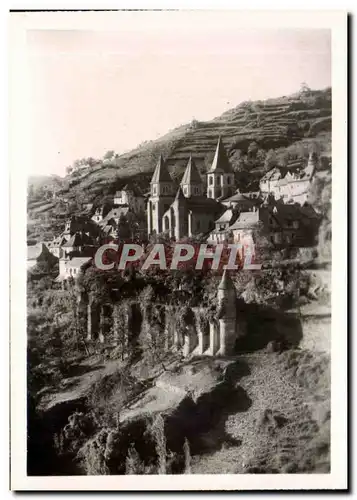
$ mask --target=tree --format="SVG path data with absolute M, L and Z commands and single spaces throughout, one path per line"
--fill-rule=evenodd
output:
M 107 159 L 108 160 L 113 158 L 115 154 L 115 151 L 113 150 L 109 150 L 104 154 L 103 159 Z
M 302 82 L 300 85 L 300 94 L 306 94 L 311 92 L 311 89 L 306 82 Z
M 248 158 L 255 158 L 259 148 L 257 143 L 258 142 L 255 141 L 251 142 L 248 148 L 247 155 L 248 153 Z
M 276 152 L 272 149 L 270 149 L 266 155 L 264 163 L 264 168 L 268 171 L 277 165 L 277 157 Z
M 132 233 L 127 217 L 122 213 L 121 212 L 118 223 L 117 236 L 119 241 L 123 241 L 127 240 L 131 238 Z

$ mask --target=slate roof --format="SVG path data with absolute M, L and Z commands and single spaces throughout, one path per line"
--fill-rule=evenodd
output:
M 233 282 L 226 268 L 223 273 L 221 281 L 218 288 L 220 290 L 235 290 L 235 287 Z
M 191 154 L 185 171 L 185 172 L 181 181 L 181 185 L 188 184 L 201 184 L 202 180 L 195 163 L 192 157 L 192 155 Z
M 61 247 L 67 241 L 65 237 L 62 235 L 61 235 L 57 237 L 56 238 L 47 244 L 48 248 L 54 248 Z
M 181 188 L 181 186 L 180 186 L 177 191 L 175 198 L 175 201 L 184 202 L 186 202 L 187 198 L 185 197 Z
M 214 222 L 219 223 L 230 222 L 232 218 L 233 214 L 233 210 L 231 209 L 227 209 L 220 217 L 219 219 Z
M 104 224 L 108 223 L 106 222 L 113 218 L 120 218 L 121 215 L 126 215 L 129 211 L 129 207 L 127 206 L 122 206 L 120 207 L 114 208 L 108 212 L 108 213 L 103 220 L 104 221 L 103 224 Z
M 241 213 L 236 221 L 229 229 L 241 229 L 253 227 L 259 224 L 260 220 L 259 215 L 259 210 L 255 210 L 257 211 L 249 212 L 243 212 Z
M 267 172 L 261 179 L 261 181 L 269 181 L 276 180 L 280 179 L 282 174 L 281 173 L 279 168 L 278 167 L 274 167 L 274 168 Z
M 221 137 L 219 137 L 214 157 L 209 173 L 233 173 L 233 171 L 227 156 Z
M 211 213 L 215 211 L 221 211 L 222 209 L 222 205 L 214 199 L 205 197 L 206 196 L 193 196 L 189 198 L 185 198 L 187 203 L 188 207 L 193 210 L 197 210 L 201 209 L 205 211 L 207 212 L 205 213 Z
M 153 175 L 151 182 L 151 184 L 155 183 L 166 182 L 172 182 L 171 176 L 170 175 L 168 171 L 164 160 L 162 155 L 160 153 L 160 156 Z
M 237 193 L 232 196 L 223 200 L 223 202 L 234 202 L 239 203 L 239 202 L 251 204 L 252 206 L 257 204 L 257 201 L 262 201 L 258 198 L 251 198 L 242 193 Z
M 62 245 L 64 247 L 62 248 L 74 247 L 78 247 L 80 246 L 92 244 L 93 242 L 91 238 L 85 234 L 75 233 L 66 243 Z

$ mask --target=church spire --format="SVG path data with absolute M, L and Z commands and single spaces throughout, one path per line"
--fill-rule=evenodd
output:
M 203 185 L 202 180 L 197 168 L 194 160 L 191 154 L 184 174 L 180 184 L 182 186 L 183 192 L 186 197 L 197 195 L 201 196 L 203 192 Z
M 235 290 L 235 287 L 231 278 L 227 270 L 228 269 L 224 269 L 221 281 L 219 285 L 218 290 Z
M 219 137 L 213 161 L 211 167 L 208 172 L 207 185 L 207 197 L 219 200 L 224 199 L 232 195 L 234 191 L 234 184 L 235 182 L 234 173 L 225 150 L 221 136 Z
M 151 182 L 151 184 L 159 183 L 163 182 L 167 183 L 172 181 L 171 177 L 168 171 L 164 160 L 162 154 L 160 154 Z
M 211 167 L 209 171 L 211 173 L 232 173 L 233 171 L 228 159 L 223 143 L 221 136 L 219 137 L 214 157 Z

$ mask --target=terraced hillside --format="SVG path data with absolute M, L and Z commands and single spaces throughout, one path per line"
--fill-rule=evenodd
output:
M 233 166 L 240 155 L 246 155 L 250 144 L 255 141 L 259 150 L 267 152 L 272 149 L 281 154 L 298 145 L 306 147 L 313 142 L 325 156 L 330 156 L 331 150 L 331 89 L 325 89 L 300 93 L 264 101 L 244 102 L 211 121 L 203 122 L 193 121 L 189 124 L 178 127 L 157 140 L 144 143 L 128 153 L 118 156 L 111 160 L 99 160 L 95 165 L 75 172 L 64 179 L 60 195 L 74 201 L 88 202 L 99 201 L 100 197 L 111 194 L 131 179 L 137 186 L 146 191 L 159 154 L 163 154 L 174 177 L 180 178 L 189 155 L 193 155 L 200 170 L 204 173 L 213 156 L 218 136 L 221 135 L 231 158 Z M 262 172 L 258 161 L 252 173 L 252 181 L 258 179 Z M 30 212 L 32 207 L 32 200 L 28 199 Z

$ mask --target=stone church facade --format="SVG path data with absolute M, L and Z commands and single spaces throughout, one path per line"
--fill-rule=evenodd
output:
M 161 155 L 155 169 L 150 185 L 150 194 L 147 206 L 148 228 L 148 234 L 167 233 L 169 237 L 178 240 L 186 236 L 191 236 L 210 232 L 214 226 L 215 221 L 220 215 L 225 207 L 222 206 L 221 200 L 233 194 L 235 190 L 234 181 L 234 173 L 230 164 L 221 138 L 219 138 L 211 168 L 207 173 L 207 182 L 204 183 L 191 155 L 184 174 L 178 188 L 176 188 L 162 156 Z

